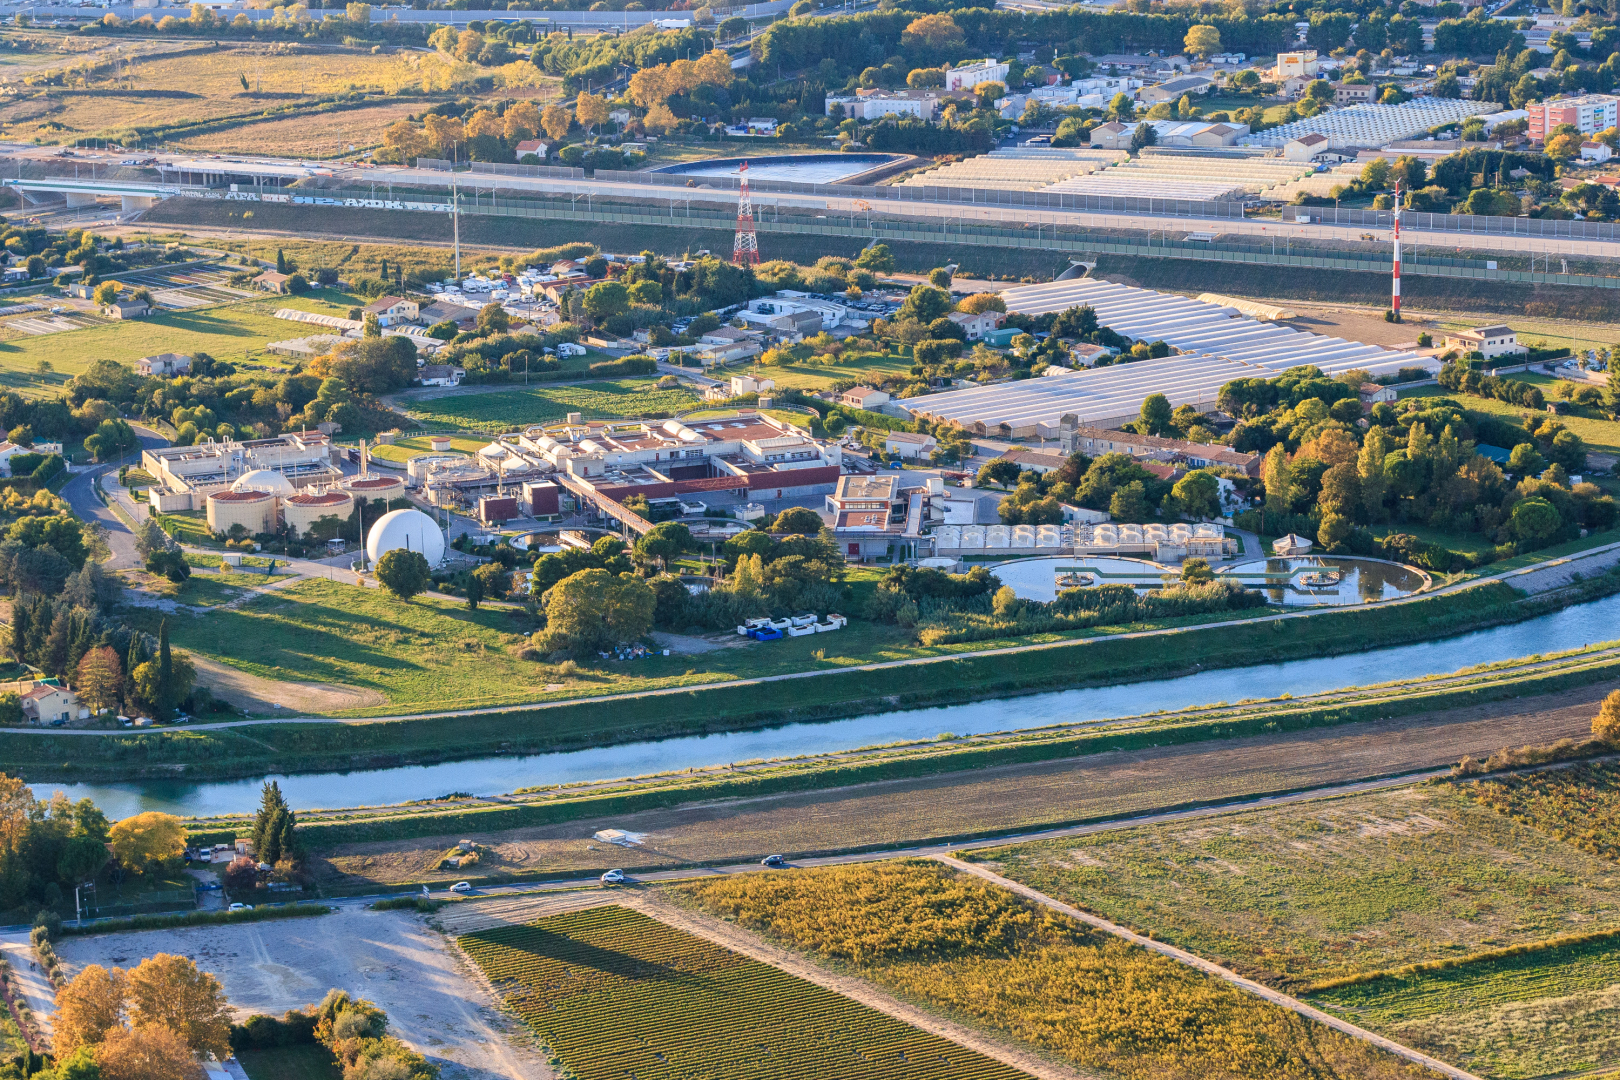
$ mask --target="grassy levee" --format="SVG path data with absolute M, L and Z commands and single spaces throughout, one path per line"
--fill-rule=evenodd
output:
M 697 688 L 686 692 L 467 716 L 434 717 L 350 724 L 283 724 L 84 736 L 0 733 L 0 762 L 34 780 L 200 775 L 220 777 L 383 767 L 493 755 L 547 752 L 627 742 L 810 722 L 1072 688 L 1169 678 L 1205 670 L 1342 654 L 1433 639 L 1545 615 L 1564 606 L 1620 590 L 1620 571 L 1589 579 L 1573 589 L 1527 598 L 1502 583 L 1490 583 L 1418 602 L 1240 625 L 1192 628 L 1152 637 L 1085 640 L 1021 652 L 941 660 L 926 665 L 840 671 L 813 677 Z
M 462 805 L 440 811 L 418 804 L 305 821 L 298 826 L 301 841 L 317 852 L 350 843 L 411 839 L 454 832 L 489 832 L 663 809 L 696 802 L 778 795 L 987 768 L 1077 758 L 1095 754 L 1280 733 L 1436 712 L 1516 697 L 1553 693 L 1620 677 L 1620 654 L 1591 647 L 1527 669 L 1503 670 L 1500 665 L 1487 666 L 1460 680 L 1417 680 L 1299 702 L 1281 699 L 1251 705 L 1152 715 L 1094 727 L 1036 730 L 962 744 L 911 744 L 849 754 L 836 759 L 789 760 L 744 770 L 710 770 L 697 774 L 670 774 L 596 786 L 560 786 L 533 792 L 527 801 Z M 189 833 L 194 842 L 215 843 L 237 835 L 245 823 L 216 820 Z M 982 831 L 933 837 L 937 842 L 982 839 Z M 1044 822 L 1048 828 L 1083 823 L 1091 818 Z M 792 852 L 798 857 L 834 853 L 830 849 Z M 1168 811 L 1202 804 L 1193 802 L 1159 808 Z M 476 880 L 510 880 L 502 876 Z

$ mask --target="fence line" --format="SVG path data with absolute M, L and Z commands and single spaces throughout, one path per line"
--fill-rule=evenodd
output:
M 1563 239 L 1620 240 L 1620 227 L 1617 223 L 1457 214 L 1442 214 L 1404 210 L 1399 213 L 1401 226 L 1422 231 L 1463 234 L 1515 236 Z M 1326 207 L 1301 206 L 1284 208 L 1284 219 L 1317 224 L 1363 226 L 1379 228 L 1392 228 L 1396 215 L 1394 210 L 1366 210 Z

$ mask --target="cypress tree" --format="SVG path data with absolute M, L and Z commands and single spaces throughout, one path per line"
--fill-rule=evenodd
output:
M 389 277 L 389 270 L 386 258 L 383 258 L 380 263 L 379 278 L 386 282 Z
M 252 835 L 255 854 L 259 861 L 274 864 L 291 853 L 290 841 L 294 824 L 294 817 L 275 781 L 268 781 L 262 785 L 261 806 L 256 813 Z
M 27 648 L 27 662 L 37 666 L 42 666 L 42 659 L 54 616 L 54 606 L 48 598 L 40 597 L 33 602 L 29 624 Z
M 172 660 L 166 618 L 160 623 L 159 640 L 157 694 L 159 701 L 153 703 L 164 719 L 172 705 L 173 685 Z
M 289 809 L 280 816 L 279 849 L 279 854 L 281 858 L 297 861 L 297 846 L 295 836 L 296 821 L 294 813 Z
M 13 618 L 9 642 L 9 647 L 15 659 L 20 663 L 26 663 L 30 622 L 30 612 L 28 606 L 17 601 L 13 606 Z
M 283 250 L 278 248 L 276 260 L 276 272 L 285 274 L 287 271 L 287 265 L 285 256 Z

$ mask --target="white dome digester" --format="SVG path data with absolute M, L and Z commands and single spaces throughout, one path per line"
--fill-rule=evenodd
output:
M 388 551 L 404 548 L 422 554 L 430 566 L 437 566 L 443 560 L 445 547 L 444 537 L 437 523 L 428 515 L 416 509 L 393 510 L 379 518 L 369 530 L 366 543 L 367 560 L 373 565 Z
M 269 469 L 259 469 L 246 472 L 231 485 L 231 491 L 259 491 L 266 492 L 279 496 L 289 496 L 295 494 L 297 490 L 294 484 L 283 474 Z

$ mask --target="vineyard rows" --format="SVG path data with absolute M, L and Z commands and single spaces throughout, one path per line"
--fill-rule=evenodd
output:
M 526 1022 L 580 1080 L 673 1080 L 690 1077 L 748 1080 L 811 1078 L 923 1080 L 1027 1080 L 1026 1074 L 884 1015 L 823 988 L 626 909 L 611 906 L 550 917 L 526 926 L 500 927 L 463 936 L 458 941 L 512 1011 Z

